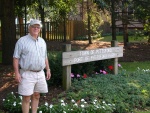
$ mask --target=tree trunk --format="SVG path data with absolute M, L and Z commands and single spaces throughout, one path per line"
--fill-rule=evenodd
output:
M 148 44 L 150 44 L 150 33 L 149 31 L 148 38 Z
M 23 22 L 23 17 L 18 17 L 19 23 L 20 26 L 19 27 L 20 32 L 19 30 L 20 33 L 20 36 L 24 36 L 25 35 L 24 30 L 25 32 Z
M 125 46 L 127 46 L 128 40 L 128 28 L 127 25 L 128 27 L 127 20 L 128 22 L 127 11 L 127 6 L 125 5 L 126 1 L 127 0 L 124 0 L 123 3 L 122 17 L 123 31 L 124 47 Z
M 15 24 L 14 6 L 14 0 L 2 0 L 3 7 L 2 10 L 3 15 L 2 16 L 2 21 L 1 25 L 2 29 L 2 63 L 5 64 L 12 64 L 13 54 L 16 40 L 15 33 L 16 29 Z
M 90 11 L 91 13 L 89 6 L 89 0 L 87 0 L 87 9 L 88 21 L 88 36 L 89 44 L 92 44 L 91 33 L 91 29 L 90 28 L 91 24 L 91 20 Z
M 116 40 L 116 28 L 115 21 L 116 23 L 115 18 L 115 10 L 114 1 L 111 1 L 111 14 L 112 28 L 112 40 Z
M 1 24 L 2 14 L 2 0 L 0 0 L 0 22 Z M 1 26 L 0 29 L 0 51 L 1 49 L 1 42 L 2 44 L 1 39 Z
M 46 33 L 45 26 L 44 13 L 44 7 L 43 9 L 40 5 L 39 8 L 41 17 L 42 25 L 42 37 L 45 41 L 46 39 Z
M 64 17 L 64 25 L 63 23 L 64 31 L 64 40 L 62 41 L 66 42 L 67 38 L 66 40 L 66 17 Z

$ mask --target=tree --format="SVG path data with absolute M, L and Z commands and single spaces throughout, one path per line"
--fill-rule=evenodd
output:
M 105 18 L 109 19 L 107 17 L 108 13 L 107 12 L 105 16 L 102 11 L 97 8 L 97 4 L 94 3 L 90 0 L 85 1 L 88 2 L 84 5 L 86 5 L 86 13 L 82 13 L 86 15 L 84 17 L 83 19 L 84 23 L 87 27 L 88 32 L 88 36 L 89 44 L 92 44 L 92 35 L 93 33 L 96 37 L 100 37 L 101 35 L 102 30 L 99 29 L 99 28 L 104 22 L 104 18 L 107 19 Z
M 63 20 L 64 24 L 64 43 L 66 40 L 66 21 L 69 16 L 70 16 L 70 12 L 72 16 L 74 11 L 75 13 L 76 11 L 76 5 L 80 2 L 82 1 L 80 0 L 56 0 L 55 2 L 56 6 L 55 9 L 58 9 L 56 10 L 59 16 L 58 15 L 59 19 L 59 20 Z
M 149 6 L 150 2 L 149 0 L 134 0 L 132 1 L 133 5 L 135 11 L 134 12 L 135 17 L 140 21 L 142 22 L 144 26 L 144 30 L 148 33 L 149 38 L 148 39 L 149 44 L 150 42 L 150 9 L 149 11 L 150 8 L 150 4 Z
M 104 11 L 105 13 L 105 10 L 109 11 L 111 15 L 111 19 L 112 27 L 111 25 L 112 29 L 112 40 L 116 40 L 116 26 L 115 21 L 116 23 L 115 19 L 116 19 L 115 15 L 115 11 L 118 5 L 120 0 L 104 0 L 106 1 L 102 0 L 94 0 L 95 3 L 98 4 L 98 8 Z
M 122 3 L 122 16 L 121 14 L 122 18 L 121 16 L 123 29 L 123 34 L 124 46 L 127 46 L 128 38 L 128 22 L 129 24 L 128 19 L 128 15 L 127 14 L 128 10 L 127 12 L 128 6 L 128 1 L 127 0 L 123 0 Z
M 16 40 L 15 33 L 16 29 L 15 28 L 15 21 L 14 6 L 14 0 L 2 0 L 1 3 L 3 4 L 1 9 L 2 15 L 1 22 L 2 32 L 2 36 L 1 34 L 2 38 L 2 63 L 5 64 L 12 64 L 12 58 L 15 44 Z
M 73 11 L 77 8 L 75 7 L 78 2 L 82 0 L 25 0 L 26 2 L 26 4 L 28 8 L 28 15 L 32 15 L 32 18 L 40 18 L 42 22 L 43 25 L 42 30 L 42 36 L 45 40 L 46 39 L 45 28 L 45 23 L 44 25 L 46 18 L 49 20 L 54 20 L 52 21 L 56 20 L 63 21 L 64 23 L 64 41 L 66 41 L 66 23 L 67 17 L 68 17 L 70 13 L 75 12 Z M 22 2 L 21 3 L 22 5 Z
M 108 10 L 111 14 L 112 30 L 112 40 L 116 40 L 116 16 L 115 11 L 119 10 L 120 13 L 122 13 L 122 15 L 119 15 L 122 22 L 123 30 L 123 34 L 124 46 L 127 46 L 128 38 L 128 27 L 127 27 L 130 23 L 128 19 L 127 10 L 129 6 L 130 5 L 133 3 L 131 2 L 136 0 L 105 0 L 106 1 L 102 0 L 93 0 L 99 5 L 99 9 L 100 7 L 103 11 L 104 9 Z

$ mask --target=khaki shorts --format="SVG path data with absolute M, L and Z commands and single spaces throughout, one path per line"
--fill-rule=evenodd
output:
M 21 80 L 21 81 L 18 86 L 18 92 L 20 95 L 29 96 L 33 94 L 35 92 L 43 93 L 47 93 L 48 91 L 47 83 L 45 78 L 45 74 L 43 70 L 39 72 L 35 72 L 20 70 Z

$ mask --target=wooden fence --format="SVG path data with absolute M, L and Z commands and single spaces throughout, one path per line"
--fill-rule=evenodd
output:
M 49 41 L 62 41 L 64 38 L 64 23 L 62 22 L 45 22 L 45 26 L 46 40 Z M 66 22 L 66 39 L 68 40 L 72 40 L 78 37 L 82 37 L 87 35 L 88 34 L 84 24 L 83 21 L 71 20 L 70 20 Z M 20 38 L 20 37 L 25 35 L 25 25 L 23 24 L 17 24 L 16 27 L 16 37 L 17 39 Z M 27 30 L 26 35 L 28 32 L 28 25 L 26 25 L 26 32 Z M 42 31 L 40 34 L 41 37 L 42 33 Z

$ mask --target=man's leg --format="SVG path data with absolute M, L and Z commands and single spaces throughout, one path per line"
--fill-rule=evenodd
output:
M 30 103 L 30 96 L 23 96 L 22 105 L 22 113 L 29 113 Z
M 37 113 L 38 104 L 39 104 L 40 93 L 36 92 L 35 91 L 33 95 L 32 96 L 32 100 L 31 98 L 32 104 L 31 105 L 32 109 L 32 113 Z

